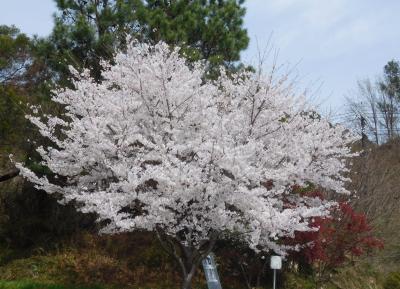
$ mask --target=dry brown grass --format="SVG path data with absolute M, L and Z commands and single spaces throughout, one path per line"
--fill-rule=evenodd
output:
M 377 266 L 384 271 L 400 270 L 400 163 L 400 139 L 395 139 L 378 147 L 374 146 L 368 147 L 362 155 L 354 159 L 351 174 L 352 183 L 349 187 L 357 193 L 353 201 L 353 205 L 357 210 L 365 213 L 372 224 L 376 235 L 384 240 L 385 244 L 385 249 L 369 259 Z
M 26 280 L 54 284 L 81 285 L 100 285 L 112 288 L 176 288 L 180 283 L 180 277 L 174 263 L 160 248 L 151 234 L 147 233 L 123 234 L 112 236 L 99 236 L 94 234 L 82 233 L 74 237 L 63 245 L 62 249 L 37 255 L 27 258 L 15 260 L 0 268 L 0 279 L 9 281 Z M 196 288 L 204 287 L 204 276 L 198 274 L 194 284 Z

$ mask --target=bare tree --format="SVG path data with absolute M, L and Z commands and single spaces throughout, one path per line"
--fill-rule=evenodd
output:
M 394 138 L 397 134 L 397 124 L 398 120 L 397 116 L 398 110 L 397 105 L 398 107 L 398 100 L 390 94 L 384 89 L 381 88 L 378 90 L 379 94 L 379 98 L 377 103 L 379 111 L 381 114 L 381 124 L 385 131 L 388 139 Z
M 375 143 L 378 144 L 380 143 L 379 136 L 379 128 L 380 124 L 379 113 L 379 103 L 378 99 L 377 90 L 375 86 L 371 83 L 370 79 L 366 79 L 358 81 L 358 90 L 356 94 L 356 98 L 346 97 L 347 103 L 347 113 L 345 114 L 346 122 L 350 122 L 355 129 L 362 135 L 363 134 L 373 137 Z
M 347 98 L 347 103 L 346 112 L 340 114 L 341 120 L 352 126 L 354 130 L 373 138 L 375 143 L 378 144 L 394 138 L 398 136 L 399 109 L 400 103 L 400 63 L 393 60 L 387 63 L 384 67 L 382 76 L 373 81 L 369 79 L 358 81 L 357 91 Z
M 382 82 L 372 83 L 370 79 L 366 79 L 358 82 L 358 87 L 357 92 L 350 97 L 346 97 L 347 104 L 346 107 L 346 112 L 338 116 L 344 116 L 340 120 L 351 126 L 357 132 L 361 135 L 366 135 L 377 144 L 381 143 L 398 136 L 398 124 L 399 120 L 398 115 L 399 99 L 395 97 L 382 87 Z
M 366 80 L 358 82 L 359 91 L 365 96 L 366 104 L 367 105 L 369 110 L 370 110 L 370 117 L 364 118 L 368 121 L 369 129 L 373 134 L 375 139 L 376 144 L 379 144 L 378 126 L 379 126 L 378 110 L 377 105 L 377 99 L 375 91 L 371 82 L 368 78 Z

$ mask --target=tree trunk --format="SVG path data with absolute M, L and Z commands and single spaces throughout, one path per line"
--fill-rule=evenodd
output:
M 156 230 L 156 233 L 162 247 L 167 253 L 174 257 L 178 264 L 181 270 L 182 282 L 182 289 L 191 289 L 192 281 L 199 266 L 202 260 L 210 253 L 214 246 L 217 239 L 217 234 L 211 234 L 210 239 L 204 242 L 197 248 L 192 245 L 184 245 L 184 241 L 177 237 L 172 237 L 162 233 L 160 230 Z
M 193 266 L 193 270 L 192 270 L 181 277 L 183 277 L 183 280 L 182 289 L 191 289 L 192 281 L 195 274 L 198 266 L 194 266 L 194 263 Z
M 179 242 L 179 246 L 181 250 L 181 256 L 176 256 L 177 259 L 178 257 L 178 263 L 180 264 L 182 275 L 182 289 L 191 289 L 191 284 L 199 264 L 201 261 L 201 254 L 199 254 L 195 248 L 191 246 L 187 246 L 183 245 Z

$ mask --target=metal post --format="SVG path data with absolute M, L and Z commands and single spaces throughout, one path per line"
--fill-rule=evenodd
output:
M 273 289 L 276 289 L 276 270 L 280 270 L 282 267 L 282 258 L 279 256 L 271 256 L 271 261 L 270 266 L 273 271 Z
M 276 271 L 274 268 L 273 273 L 274 271 L 273 276 L 273 289 L 276 289 Z

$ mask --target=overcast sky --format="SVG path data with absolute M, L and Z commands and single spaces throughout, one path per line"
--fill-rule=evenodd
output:
M 307 86 L 314 90 L 321 86 L 319 90 L 320 101 L 324 101 L 323 105 L 324 109 L 331 107 L 336 110 L 343 102 L 344 96 L 355 88 L 357 80 L 368 77 L 374 77 L 380 74 L 385 63 L 392 59 L 400 60 L 400 0 L 247 0 L 247 14 L 245 18 L 245 25 L 251 40 L 249 48 L 241 55 L 245 62 L 254 63 L 257 59 L 258 52 L 257 45 L 262 51 L 271 36 L 273 47 L 279 51 L 278 62 L 296 67 L 296 72 L 302 81 L 300 85 Z M 53 0 L 0 0 L 0 24 L 14 24 L 27 34 L 32 35 L 46 36 L 50 33 L 53 23 L 52 15 L 56 9 Z

